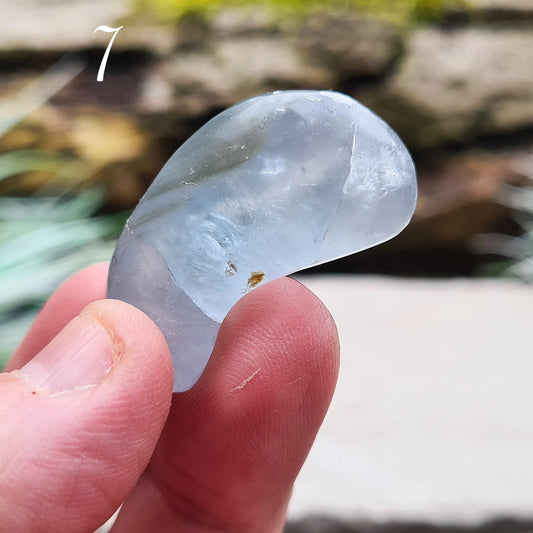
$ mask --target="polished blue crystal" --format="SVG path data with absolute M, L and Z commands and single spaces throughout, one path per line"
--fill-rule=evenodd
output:
M 154 320 L 164 334 L 173 357 L 176 391 L 186 390 L 195 383 L 207 363 L 221 322 L 238 299 L 258 285 L 305 268 L 347 255 L 380 243 L 398 234 L 410 221 L 416 202 L 416 180 L 413 162 L 403 143 L 387 124 L 358 102 L 345 95 L 326 91 L 285 91 L 254 97 L 225 110 L 201 128 L 167 162 L 129 219 L 117 245 L 109 273 L 108 296 L 126 301 L 140 308 Z

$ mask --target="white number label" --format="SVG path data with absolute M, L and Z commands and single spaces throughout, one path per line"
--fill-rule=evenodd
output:
M 114 33 L 114 34 L 109 43 L 107 47 L 101 62 L 97 76 L 97 82 L 103 82 L 105 69 L 110 52 L 113 43 L 119 31 L 123 26 L 116 28 L 111 28 L 105 25 L 101 25 L 95 29 L 93 33 L 95 33 L 100 30 L 109 33 Z

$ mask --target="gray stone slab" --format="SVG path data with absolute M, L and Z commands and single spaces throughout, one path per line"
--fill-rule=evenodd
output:
M 326 303 L 337 323 L 342 344 L 341 371 L 337 392 L 324 425 L 296 484 L 290 511 L 291 518 L 320 514 L 360 520 L 419 520 L 433 522 L 473 523 L 504 515 L 527 518 L 533 516 L 533 288 L 509 281 L 458 280 L 454 281 L 403 281 L 374 277 L 306 277 L 300 279 Z

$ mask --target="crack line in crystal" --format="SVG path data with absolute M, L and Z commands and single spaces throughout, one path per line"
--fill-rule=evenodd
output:
M 322 242 L 321 244 L 316 258 L 314 264 L 318 264 L 317 263 L 322 254 L 323 247 L 327 236 L 330 229 L 339 212 L 344 199 L 344 189 L 349 179 L 352 174 L 352 166 L 353 156 L 355 151 L 356 145 L 356 134 L 357 128 L 355 122 L 354 124 L 350 162 L 350 167 L 342 185 L 342 193 L 340 197 L 339 201 L 333 214 L 329 221 L 323 234 Z

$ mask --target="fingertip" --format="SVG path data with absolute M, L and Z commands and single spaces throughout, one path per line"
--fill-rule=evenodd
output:
M 232 309 L 222 324 L 213 353 L 204 373 L 196 386 L 182 397 L 176 397 L 171 413 L 173 419 L 187 417 L 190 409 L 199 410 L 206 421 L 215 425 L 222 439 L 234 433 L 246 434 L 247 442 L 272 443 L 272 457 L 288 454 L 283 460 L 288 466 L 286 474 L 280 476 L 287 483 L 295 476 L 320 426 L 330 404 L 338 377 L 339 361 L 339 342 L 336 328 L 330 313 L 316 296 L 299 282 L 285 278 L 271 282 L 242 298 Z M 270 433 L 283 435 L 291 445 L 279 449 L 277 440 L 271 441 Z
M 219 369 L 224 368 L 222 385 L 230 390 L 241 385 L 256 369 L 261 368 L 259 373 L 268 370 L 268 388 L 272 387 L 272 383 L 280 389 L 290 384 L 293 390 L 295 385 L 310 387 L 315 386 L 318 393 L 324 392 L 328 402 L 336 382 L 339 363 L 339 341 L 336 326 L 331 315 L 320 299 L 302 284 L 289 278 L 281 278 L 256 289 L 237 302 L 222 324 L 214 351 L 212 372 L 222 373 Z
M 71 276 L 60 285 L 43 308 L 43 310 L 58 312 L 66 309 L 77 314 L 87 305 L 94 300 L 105 298 L 107 290 L 107 278 L 109 267 L 109 262 L 101 262 L 84 268 Z
M 67 289 L 82 287 L 86 287 L 90 292 L 96 292 L 105 293 L 106 290 L 107 278 L 109 267 L 109 262 L 105 261 L 88 266 L 75 273 L 60 286 L 60 289 L 66 288 Z
M 10 457 L 12 468 L 0 468 L 0 486 L 11 486 L 12 490 L 4 502 L 0 501 L 0 523 L 12 524 L 18 511 L 23 527 L 14 530 L 27 531 L 40 529 L 41 524 L 50 525 L 49 530 L 93 530 L 107 519 L 134 487 L 152 455 L 167 417 L 172 397 L 173 370 L 168 348 L 162 335 L 150 318 L 129 304 L 115 300 L 100 300 L 87 305 L 41 352 L 19 371 L 2 374 L 0 394 L 4 438 L 0 439 L 0 457 Z M 112 365 L 104 372 L 93 372 L 93 363 L 101 363 L 106 353 L 113 353 Z M 6 515 L 5 501 L 9 502 L 13 512 Z

